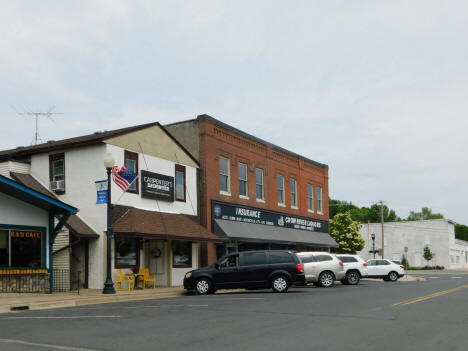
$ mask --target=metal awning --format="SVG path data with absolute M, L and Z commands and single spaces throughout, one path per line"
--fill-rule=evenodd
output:
M 256 242 L 271 242 L 287 244 L 302 244 L 311 245 L 319 247 L 338 247 L 336 241 L 327 233 L 318 232 L 264 225 L 218 219 L 214 219 L 214 233 L 220 236 L 233 240 Z

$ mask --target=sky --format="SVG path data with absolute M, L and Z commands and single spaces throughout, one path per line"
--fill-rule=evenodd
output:
M 43 142 L 155 121 L 165 124 L 190 119 L 205 113 L 244 131 L 329 166 L 330 197 L 367 207 L 381 199 L 401 217 L 406 217 L 410 211 L 427 207 L 459 223 L 467 224 L 468 124 L 468 1 L 272 1 L 120 1 L 20 1 L 2 1 L 0 16 L 0 150 L 31 144 L 34 133 L 34 119 L 20 113 L 53 111 L 62 113 L 40 120 L 39 133 Z

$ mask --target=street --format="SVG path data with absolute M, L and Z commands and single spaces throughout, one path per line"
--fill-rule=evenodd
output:
M 312 286 L 291 288 L 287 294 L 275 294 L 268 290 L 224 293 L 206 296 L 186 296 L 178 298 L 104 304 L 60 309 L 0 314 L 0 347 L 1 351 L 14 350 L 267 350 L 305 349 L 313 350 L 465 350 L 468 339 L 466 332 L 468 325 L 468 274 L 427 274 L 425 282 L 403 282 L 391 283 L 380 280 L 363 280 L 359 286 L 345 286 L 338 283 L 331 289 L 317 288 Z

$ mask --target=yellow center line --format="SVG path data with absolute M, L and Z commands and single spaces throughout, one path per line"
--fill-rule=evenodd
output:
M 399 302 L 392 304 L 392 306 L 403 306 L 419 302 L 433 298 L 440 296 L 441 296 L 452 293 L 458 291 L 462 289 L 468 288 L 468 284 L 461 286 L 451 289 L 438 292 L 420 297 L 415 298 Z

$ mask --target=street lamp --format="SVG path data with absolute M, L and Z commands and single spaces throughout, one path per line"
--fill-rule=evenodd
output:
M 372 242 L 372 247 L 373 257 L 375 260 L 375 234 L 371 234 Z
M 107 173 L 107 187 L 108 191 L 107 196 L 107 261 L 106 259 L 107 266 L 107 270 L 106 279 L 102 293 L 105 294 L 114 294 L 116 293 L 112 279 L 111 268 L 111 255 L 112 245 L 111 241 L 113 234 L 113 230 L 111 220 L 111 171 L 115 164 L 115 160 L 111 154 L 107 153 L 104 161 L 104 165 L 106 169 Z

